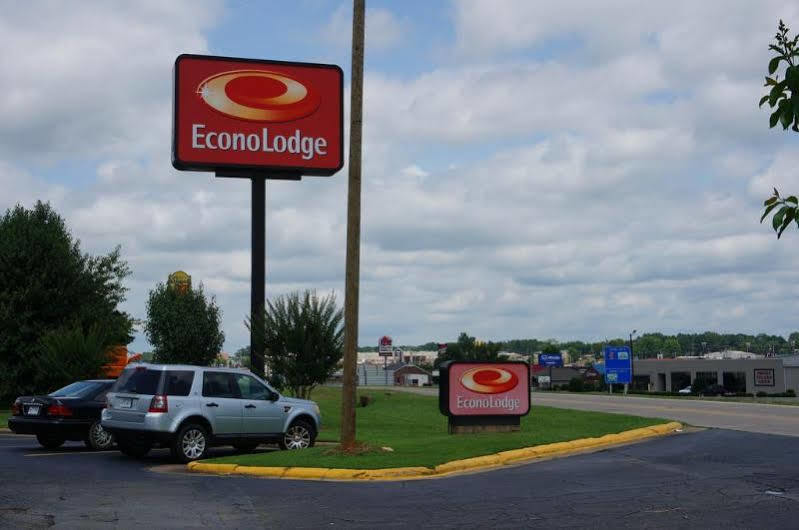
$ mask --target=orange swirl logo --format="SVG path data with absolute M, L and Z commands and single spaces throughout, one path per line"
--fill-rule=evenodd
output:
M 237 70 L 220 73 L 205 79 L 198 85 L 197 92 L 202 100 L 213 109 L 229 117 L 250 121 L 265 122 L 285 122 L 305 117 L 316 111 L 320 104 L 320 97 L 312 88 L 282 73 L 260 70 Z
M 518 386 L 519 380 L 516 374 L 501 368 L 491 367 L 477 367 L 466 371 L 460 378 L 461 384 L 466 388 L 474 392 L 485 394 L 493 394 L 506 392 Z

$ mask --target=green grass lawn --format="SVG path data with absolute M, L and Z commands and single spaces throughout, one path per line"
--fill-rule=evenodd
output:
M 10 410 L 0 410 L 0 428 L 7 428 L 8 425 L 7 422 L 11 414 Z
M 449 461 L 529 446 L 603 435 L 666 422 L 661 419 L 543 407 L 533 407 L 529 415 L 522 419 L 520 432 L 452 435 L 447 434 L 447 418 L 439 413 L 437 397 L 425 396 L 383 389 L 362 391 L 358 394 L 371 396 L 375 401 L 365 408 L 357 407 L 357 439 L 375 448 L 391 447 L 393 452 L 372 452 L 355 456 L 330 455 L 331 446 L 320 446 L 300 451 L 278 451 L 218 458 L 208 461 L 218 463 L 233 463 L 252 466 L 294 466 L 371 469 L 410 466 L 433 466 Z M 338 441 L 340 418 L 340 388 L 324 387 L 316 389 L 312 397 L 321 407 L 323 419 L 323 427 L 319 434 L 318 441 Z

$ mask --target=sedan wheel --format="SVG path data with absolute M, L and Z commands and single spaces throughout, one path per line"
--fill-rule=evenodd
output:
M 114 441 L 113 435 L 104 429 L 99 421 L 95 421 L 89 429 L 88 436 L 85 443 L 90 449 L 97 450 L 107 450 L 113 445 Z
M 315 433 L 312 426 L 305 421 L 301 420 L 297 420 L 289 427 L 281 440 L 280 445 L 281 449 L 290 450 L 304 449 L 313 446 L 315 439 Z

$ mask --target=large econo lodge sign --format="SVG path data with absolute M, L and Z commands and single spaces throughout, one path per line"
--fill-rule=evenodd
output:
M 441 365 L 441 375 L 439 395 L 439 406 L 441 413 L 450 417 L 475 416 L 523 416 L 529 414 L 530 408 L 529 364 L 522 362 L 480 362 L 452 361 Z
M 183 170 L 222 171 L 226 169 L 292 173 L 312 175 L 332 175 L 343 166 L 343 72 L 337 65 L 269 61 L 183 54 L 175 60 L 174 75 L 173 167 Z

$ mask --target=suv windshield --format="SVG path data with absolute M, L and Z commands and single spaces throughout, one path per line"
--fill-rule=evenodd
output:
M 112 391 L 116 392 L 140 394 L 151 395 L 159 394 L 159 387 L 164 371 L 148 369 L 144 367 L 138 367 L 124 370 L 114 385 Z
M 99 390 L 105 384 L 101 382 L 85 381 L 79 381 L 66 386 L 49 394 L 52 397 L 86 397 Z

